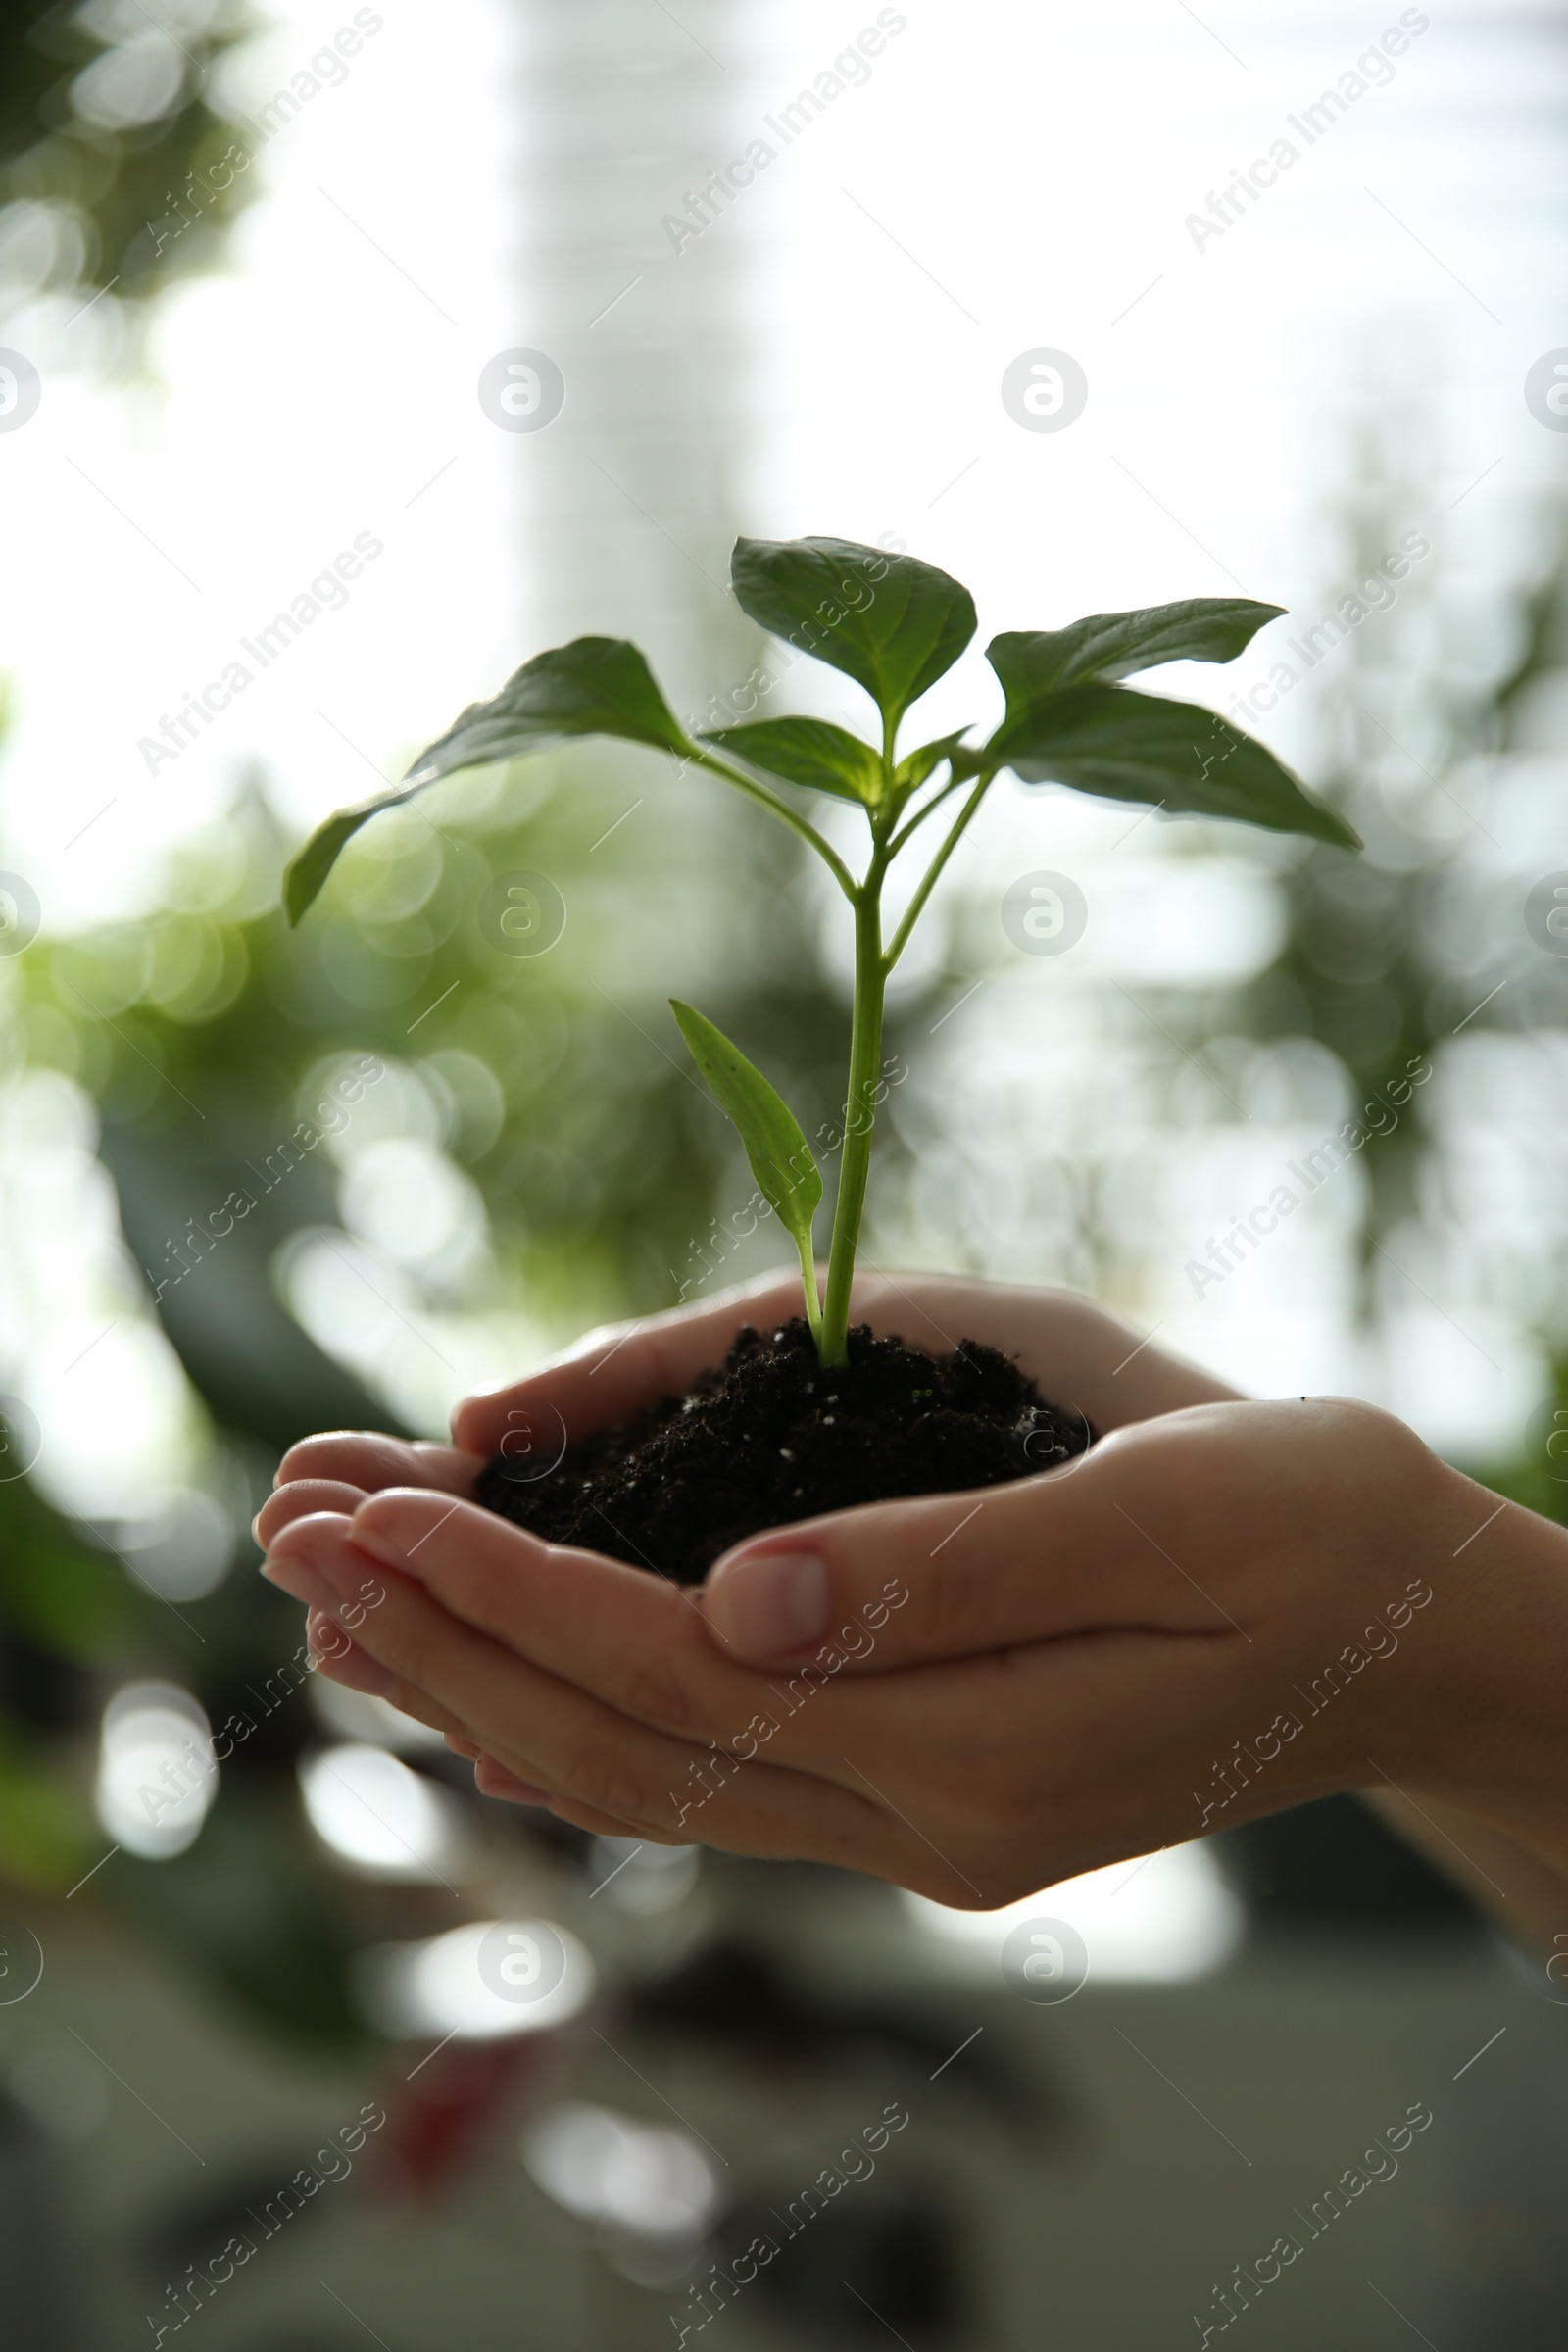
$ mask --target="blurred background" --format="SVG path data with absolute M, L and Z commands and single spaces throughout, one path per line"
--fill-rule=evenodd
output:
M 867 1257 L 1077 1285 L 1258 1394 L 1337 1390 L 1384 1402 L 1498 1493 L 1568 1512 L 1568 504 L 1564 12 L 1130 0 L 1114 11 L 535 0 L 257 10 L 238 0 L 88 0 L 0 13 L 0 2293 L 17 2352 L 125 2346 L 195 2325 L 212 2352 L 660 2345 L 715 2327 L 729 2344 L 1123 2348 L 1246 2327 L 1258 2347 L 1556 2345 L 1568 2290 L 1563 1989 L 1347 1799 L 1130 1864 L 1037 1898 L 1088 1968 L 1071 2000 L 1019 1997 L 999 1962 L 1014 1917 L 958 1916 L 835 1873 L 615 1846 L 491 1805 L 416 1725 L 304 1675 L 298 1612 L 259 1581 L 247 1525 L 288 1442 L 325 1424 L 442 1433 L 451 1403 L 609 1315 L 670 1305 L 788 1254 L 735 1229 L 752 1188 L 719 1112 L 684 1076 L 665 998 L 690 996 L 766 1066 L 808 1125 L 834 1110 L 848 1027 L 849 939 L 817 872 L 717 786 L 604 746 L 453 782 L 360 835 L 299 935 L 278 914 L 281 863 L 320 815 L 372 790 L 527 654 L 587 629 L 636 638 L 691 722 L 720 713 L 767 655 L 724 592 L 732 536 L 828 531 L 932 559 L 974 587 L 982 635 L 1186 595 L 1245 592 L 1289 608 L 1231 671 L 1175 670 L 1157 683 L 1244 716 L 1360 828 L 1365 858 L 1004 783 L 953 864 L 897 986 L 890 1042 L 911 1074 L 888 1099 Z M 977 651 L 929 699 L 933 734 L 997 707 Z M 1421 2112 L 1432 2119 L 1332 2227 L 1324 2191 Z M 484 911 L 519 878 L 560 914 L 534 955 Z M 845 681 L 793 669 L 774 704 L 857 719 Z M 1283 1182 L 1302 1205 L 1245 1259 L 1224 1238 Z M 1038 885 L 1084 916 L 1042 942 L 1007 913 Z M 1255 2267 L 1287 2232 L 1304 2255 L 1260 2295 Z M 1378 1132 L 1337 1166 L 1322 1148 L 1351 1118 Z M 737 2287 L 759 2234 L 782 2251 Z

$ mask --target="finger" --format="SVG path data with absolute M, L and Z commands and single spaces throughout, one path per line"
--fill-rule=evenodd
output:
M 669 1581 L 594 1553 L 553 1546 L 479 1507 L 407 1490 L 391 1490 L 363 1499 L 352 1519 L 353 1543 L 386 1568 L 416 1579 L 444 1609 L 527 1661 L 589 1693 L 630 1719 L 673 1737 L 745 1754 L 757 1750 L 754 1717 L 769 1703 L 766 1679 L 719 1652 L 691 1593 Z
M 333 1588 L 303 1559 L 281 1560 L 270 1555 L 262 1564 L 260 1574 L 268 1581 L 296 1600 L 312 1608 L 331 1613 L 337 1605 L 337 1595 Z
M 437 1606 L 409 1577 L 382 1573 L 376 1561 L 351 1541 L 349 1520 L 319 1516 L 295 1522 L 281 1535 L 274 1557 L 280 1567 L 299 1559 L 342 1593 L 347 1614 L 360 1609 L 353 1642 L 398 1684 L 406 1681 L 446 1711 L 460 1728 L 520 1779 L 569 1795 L 604 1815 L 668 1831 L 679 1826 L 680 1791 L 706 1758 L 706 1749 L 651 1731 L 514 1655 Z
M 481 1461 L 468 1458 L 455 1448 L 426 1442 L 408 1443 L 377 1432 L 334 1432 L 313 1436 L 290 1447 L 274 1475 L 274 1489 L 300 1481 L 335 1481 L 368 1492 L 392 1485 L 432 1487 L 453 1493 L 469 1493 Z
M 481 1794 L 516 1804 L 548 1808 L 552 1802 L 549 1792 L 517 1777 L 492 1757 L 482 1751 L 475 1756 L 474 1785 Z
M 317 1512 L 352 1513 L 368 1491 L 360 1486 L 322 1478 L 300 1479 L 274 1489 L 253 1520 L 251 1533 L 265 1551 L 275 1535 L 294 1518 Z
M 295 1522 L 282 1532 L 275 1556 L 301 1559 L 350 1595 L 380 1584 L 381 1599 L 346 1604 L 362 1612 L 353 1629 L 355 1649 L 368 1651 L 393 1680 L 392 1703 L 422 1716 L 431 1700 L 442 1712 L 442 1725 L 470 1737 L 518 1778 L 551 1790 L 567 1818 L 607 1834 L 646 1835 L 667 1842 L 687 1842 L 694 1835 L 736 1851 L 776 1858 L 808 1856 L 846 1867 L 875 1867 L 877 1810 L 868 1800 L 815 1777 L 753 1758 L 746 1761 L 654 1731 L 520 1658 L 449 1613 L 408 1577 L 385 1569 L 350 1539 L 351 1522 L 323 1515 Z M 680 1834 L 689 1816 L 699 1813 L 705 1826 Z
M 839 1677 L 849 1658 L 875 1662 L 875 1642 L 863 1626 L 842 1626 L 803 1661 L 763 1675 L 715 1652 L 709 1628 L 684 1590 L 599 1556 L 551 1546 L 471 1505 L 452 1503 L 416 1491 L 391 1491 L 366 1499 L 352 1521 L 353 1543 L 397 1576 L 413 1575 L 453 1616 L 633 1722 L 702 1747 L 709 1759 L 762 1760 L 770 1770 L 803 1773 L 861 1799 L 871 1788 L 851 1753 L 921 1772 L 929 1756 L 932 1703 L 951 1697 L 946 1685 L 908 1696 L 906 1676 Z M 711 1760 L 682 1793 L 707 1805 Z M 956 1702 L 956 1744 L 975 1743 L 963 1721 L 961 1691 Z M 978 1706 L 986 1723 L 996 1712 L 989 1694 Z M 892 1614 L 887 1605 L 869 1613 L 884 1627 Z
M 617 1793 L 618 1810 L 608 1810 L 597 1789 L 586 1794 L 568 1757 L 551 1760 L 550 1726 L 540 1740 L 531 1719 L 526 1733 L 514 1740 L 488 1728 L 484 1698 L 468 1675 L 460 1700 L 445 1692 L 469 1720 L 485 1755 L 513 1778 L 547 1791 L 556 1816 L 594 1834 L 680 1846 L 698 1840 L 718 1848 L 770 1858 L 808 1858 L 887 1878 L 948 1901 L 979 1900 L 980 1888 L 953 1857 L 952 1840 L 973 1831 L 962 1804 L 921 1792 L 933 1835 L 884 1797 L 876 1782 L 847 1754 L 834 1756 L 846 1775 L 842 1785 L 770 1762 L 774 1749 L 746 1760 L 708 1749 L 690 1759 L 684 1786 L 668 1792 L 669 1808 Z M 447 1710 L 424 1690 L 412 1694 L 406 1678 L 411 1658 L 423 1679 L 445 1690 L 441 1630 L 454 1622 L 400 1577 L 387 1575 L 387 1600 L 368 1623 L 368 1636 L 391 1663 L 393 1702 L 439 1723 Z M 896 1705 L 887 1713 L 896 1687 L 890 1678 L 858 1688 L 855 1703 L 868 1709 L 860 1743 L 876 1775 L 885 1777 L 898 1749 L 908 1744 Z M 943 1693 L 949 1703 L 939 1711 L 962 1734 L 972 1712 L 956 1693 Z M 536 1716 L 519 1675 L 501 1712 Z M 611 1716 L 610 1740 L 630 1750 L 625 1720 Z M 545 1764 L 524 1763 L 518 1746 L 546 1754 Z M 400 1623 L 412 1594 L 423 1614 Z M 596 1731 L 595 1752 L 602 1765 L 607 1738 Z M 966 1670 L 951 1667 L 932 1671 L 947 1680 Z M 776 1695 L 783 1710 L 798 1703 L 791 1694 Z M 917 1745 L 926 1750 L 925 1717 Z M 545 1688 L 550 1678 L 539 1676 L 530 1687 Z M 344 1566 L 346 1586 L 358 1571 Z M 818 1693 L 804 1690 L 799 1704 Z
M 307 1616 L 307 1639 L 313 1670 L 348 1689 L 394 1703 L 400 1711 L 447 1737 L 461 1737 L 463 1727 L 451 1713 L 435 1704 L 426 1693 L 402 1684 L 354 1641 L 330 1609 L 312 1606 Z
M 688 1776 L 675 1832 L 742 1851 L 788 1851 L 834 1859 L 826 1840 L 841 1827 L 829 1806 L 801 1807 L 782 1825 L 756 1805 L 756 1759 L 767 1766 L 761 1785 L 805 1781 L 819 1801 L 823 1784 L 871 1807 L 880 1835 L 867 1840 L 854 1806 L 843 1860 L 953 1900 L 969 1899 L 961 1854 L 970 1857 L 970 1876 L 990 1886 L 992 1865 L 972 1853 L 992 1815 L 1027 1801 L 1036 1778 L 1058 1811 L 1075 1792 L 1085 1757 L 1103 1757 L 1090 1776 L 1103 1811 L 1119 1748 L 1152 1718 L 1163 1674 L 1149 1626 L 1108 1628 L 1099 1607 L 1087 1641 L 1051 1640 L 1001 1649 L 988 1638 L 984 1656 L 852 1679 L 838 1674 L 849 1656 L 877 1662 L 863 1628 L 817 1651 L 812 1668 L 760 1677 L 734 1670 L 717 1686 L 680 1668 L 680 1643 L 697 1638 L 685 1595 L 617 1563 L 553 1549 L 466 1506 L 404 1491 L 368 1498 L 354 1522 L 362 1554 L 372 1527 L 390 1586 L 399 1586 L 385 1530 L 395 1529 L 409 1568 L 483 1621 L 537 1649 L 537 1625 L 558 1616 L 551 1640 L 575 1639 L 569 1669 L 585 1681 L 584 1646 L 604 1652 L 593 1664 L 599 1690 L 706 1739 L 713 1736 L 713 1708 L 735 1690 L 757 1712 L 731 1722 Z M 561 1816 L 604 1834 L 604 1811 L 548 1767 L 529 1770 L 510 1746 L 491 1737 L 481 1721 L 476 1736 L 514 1771 L 557 1791 Z M 1064 1870 L 1116 1821 L 1082 1823 L 1075 1812 L 1053 1825 L 1045 1849 L 1066 1852 Z M 1050 1723 L 1048 1747 L 1026 1769 L 1006 1725 Z M 1145 1672 L 1130 1709 L 1116 1695 L 1129 1656 L 1145 1659 Z M 670 1820 L 633 1815 L 630 1833 L 671 1835 Z M 1207 1641 L 1177 1643 L 1178 1652 L 1212 1650 Z M 580 1594 L 597 1584 L 598 1606 L 585 1606 Z
M 753 1538 L 717 1561 L 696 1599 L 729 1657 L 775 1665 L 833 1645 L 841 1668 L 875 1672 L 1103 1628 L 1140 1627 L 1244 1638 L 1245 1628 L 1205 1584 L 1206 1561 L 1186 1562 L 1159 1532 L 1171 1515 L 1154 1470 L 1174 1474 L 1179 1456 L 1145 1433 L 1172 1433 L 1216 1411 L 1201 1407 L 1114 1436 L 1065 1470 L 982 1491 L 871 1505 Z
M 333 1530 L 349 1524 L 344 1514 L 321 1511 L 295 1517 L 279 1530 L 261 1568 L 263 1577 L 313 1610 L 329 1612 L 344 1633 L 358 1630 L 368 1608 L 377 1606 L 385 1595 L 386 1580 L 373 1572 L 372 1563 L 365 1561 L 355 1590 L 346 1592 L 339 1581 L 322 1576 L 316 1564 L 309 1540 L 310 1529 Z
M 551 1799 L 551 1810 L 560 1820 L 597 1836 L 621 1839 L 637 1839 L 647 1843 L 668 1846 L 686 1846 L 696 1841 L 694 1832 L 634 1825 L 613 1819 L 560 1793 Z M 706 1841 L 723 1847 L 727 1842 L 721 1836 L 705 1834 Z M 737 1844 L 728 1850 L 749 1852 L 753 1849 Z
M 313 1606 L 307 1614 L 307 1641 L 313 1668 L 342 1686 L 371 1696 L 392 1699 L 397 1688 L 396 1678 L 357 1646 L 327 1609 Z
M 350 1687 L 383 1698 L 395 1693 L 401 1697 L 401 1710 L 440 1731 L 450 1751 L 474 1763 L 485 1762 L 493 1775 L 512 1779 L 517 1791 L 527 1789 L 533 1792 L 515 1801 L 549 1802 L 548 1792 L 534 1790 L 533 1784 L 517 1779 L 461 1729 L 448 1711 L 435 1705 L 423 1691 L 412 1690 L 358 1648 L 333 1611 L 340 1604 L 332 1583 L 299 1559 L 284 1558 L 268 1564 L 263 1571 L 298 1598 L 314 1603 L 307 1624 L 315 1667 Z M 621 1835 L 628 1826 L 606 1818 L 599 1825 L 607 1834 Z M 510 1793 L 497 1788 L 492 1793 Z

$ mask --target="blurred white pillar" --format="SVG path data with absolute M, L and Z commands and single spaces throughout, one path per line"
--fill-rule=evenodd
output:
M 627 635 L 643 646 L 671 692 L 695 710 L 749 641 L 726 591 L 728 551 L 737 526 L 738 481 L 750 454 L 747 220 L 722 218 L 677 251 L 662 221 L 744 146 L 755 112 L 749 49 L 759 11 L 724 0 L 680 0 L 677 16 L 646 0 L 531 0 L 523 18 L 518 104 L 522 129 L 516 343 L 547 352 L 564 376 L 564 408 L 548 429 L 514 435 L 526 643 L 550 644 L 584 631 Z

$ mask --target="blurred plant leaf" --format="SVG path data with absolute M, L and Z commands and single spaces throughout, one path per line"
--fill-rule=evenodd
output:
M 4 1606 L 22 1632 L 32 1642 L 63 1656 L 92 1663 L 108 1659 L 128 1635 L 140 1612 L 126 1576 L 117 1563 L 74 1548 L 50 1546 L 28 1551 L 8 1561 L 4 1581 Z
M 899 761 L 894 774 L 894 789 L 903 796 L 916 790 L 945 760 L 950 763 L 954 779 L 977 773 L 983 763 L 976 752 L 963 748 L 962 738 L 969 730 L 961 728 L 951 734 L 917 747 Z
M 869 692 L 893 726 L 907 708 L 953 665 L 972 638 L 977 624 L 973 601 L 967 589 L 940 569 L 907 557 L 833 537 L 818 536 L 785 542 L 739 538 L 732 555 L 732 586 L 740 609 L 762 627 L 850 675 Z
M 94 1822 L 71 1776 L 51 1769 L 36 1749 L 30 1751 L 9 1727 L 0 1727 L 0 1878 L 21 1886 L 42 1888 L 70 1887 L 94 1858 L 93 1844 L 101 1845 Z
M 348 1966 L 355 1941 L 319 1893 L 314 1874 L 302 1867 L 299 1833 L 288 1812 L 261 1794 L 223 1788 L 194 1845 L 171 1859 L 153 1862 L 118 1855 L 104 1876 L 114 1881 L 106 1889 L 159 1931 L 180 1960 L 221 1985 L 231 1997 L 269 2025 L 303 2039 L 339 2045 L 365 2041 L 368 2034 L 349 1996 Z
M 986 749 L 986 764 L 1008 765 L 1026 782 L 1053 781 L 1098 797 L 1160 806 L 1169 810 L 1245 821 L 1269 830 L 1302 834 L 1354 850 L 1362 845 L 1352 828 L 1305 789 L 1270 752 L 1208 709 L 1143 694 L 1120 686 L 1090 683 L 1069 688 L 1014 720 L 1005 720 Z
M 874 749 L 844 728 L 825 720 L 796 715 L 701 733 L 698 741 L 713 745 L 749 766 L 791 783 L 824 791 L 867 807 L 876 807 L 885 782 L 882 760 Z
M 262 187 L 249 170 L 266 134 L 221 116 L 208 103 L 212 64 L 262 24 L 242 0 L 230 6 L 188 10 L 172 27 L 142 7 L 41 7 L 34 1 L 0 12 L 0 199 L 37 208 L 19 227 L 52 292 L 61 296 L 74 284 L 143 298 L 188 270 L 216 267 L 231 220 Z M 297 111 L 295 96 L 285 88 L 272 103 Z
M 489 703 L 468 706 L 448 732 L 429 746 L 412 764 L 405 783 L 416 788 L 464 768 L 534 752 L 572 737 L 607 735 L 679 753 L 690 749 L 684 732 L 670 711 L 639 649 L 626 640 L 587 636 L 540 654 L 521 665 Z
M 804 1271 L 811 1265 L 812 1218 L 822 1197 L 822 1180 L 802 1128 L 769 1081 L 704 1016 L 680 1001 L 671 1000 L 673 1013 L 699 1069 L 739 1133 L 757 1183 L 801 1251 Z M 808 1270 L 808 1303 L 814 1305 L 814 1280 Z
M 1054 693 L 1092 677 L 1106 682 L 1183 659 L 1225 663 L 1236 658 L 1264 624 L 1283 613 L 1285 608 L 1246 599 L 1194 599 L 1142 610 L 1085 616 L 1057 632 L 1005 632 L 992 639 L 986 655 L 1004 690 L 1009 722 Z
M 284 880 L 285 905 L 291 924 L 297 924 L 319 892 L 348 840 L 376 813 L 404 804 L 427 786 L 458 771 L 544 750 L 564 741 L 598 734 L 672 752 L 689 754 L 691 745 L 668 708 L 639 649 L 624 640 L 589 636 L 542 653 L 521 665 L 490 702 L 468 706 L 446 734 L 432 742 L 415 760 L 401 784 L 335 814 L 318 828 L 288 865 Z
M 0 1482 L 0 1628 L 10 1627 L 26 1642 L 61 1658 L 91 1664 L 112 1656 L 146 1619 L 146 1596 L 137 1592 L 119 1562 L 75 1539 L 69 1521 L 50 1508 L 27 1478 Z

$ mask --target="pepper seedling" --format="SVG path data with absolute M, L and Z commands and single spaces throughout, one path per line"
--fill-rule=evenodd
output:
M 1232 819 L 1357 850 L 1359 837 L 1263 747 L 1210 710 L 1125 687 L 1125 677 L 1176 661 L 1231 662 L 1283 608 L 1248 599 L 1199 599 L 1080 619 L 1061 630 L 1001 633 L 985 650 L 1004 695 L 1004 716 L 984 744 L 969 745 L 967 727 L 899 753 L 899 731 L 910 708 L 958 661 L 977 629 L 968 589 L 930 564 L 830 536 L 788 541 L 737 540 L 730 574 L 736 603 L 761 628 L 846 674 L 866 690 L 880 713 L 881 742 L 870 742 L 822 717 L 783 716 L 689 732 L 676 720 L 639 650 L 628 641 L 589 635 L 533 657 L 489 703 L 472 705 L 414 761 L 402 784 L 335 814 L 313 835 L 286 870 L 285 905 L 296 925 L 319 892 L 346 842 L 370 818 L 451 774 L 596 734 L 635 742 L 714 773 L 794 830 L 823 861 L 854 915 L 855 982 L 842 1159 L 823 1295 L 819 1298 L 812 1235 L 823 1181 L 800 1125 L 769 1081 L 699 1011 L 672 1000 L 673 1013 L 699 1068 L 739 1133 L 758 1184 L 800 1251 L 808 1320 L 824 1367 L 846 1362 L 851 1290 L 869 1169 L 886 986 L 938 881 L 999 772 L 1174 812 Z M 788 792 L 820 792 L 861 808 L 870 847 L 858 875 Z M 934 816 L 962 795 L 891 935 L 885 935 L 883 896 L 894 865 Z

